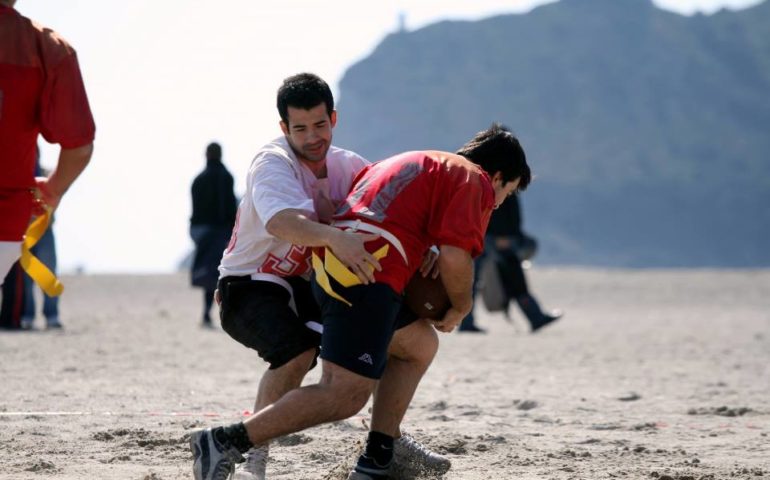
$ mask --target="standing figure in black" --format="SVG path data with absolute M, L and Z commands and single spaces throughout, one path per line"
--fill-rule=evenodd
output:
M 233 188 L 233 178 L 222 162 L 222 149 L 218 143 L 210 143 L 206 149 L 207 166 L 195 179 L 192 185 L 192 216 L 190 222 L 190 234 L 195 244 L 195 253 L 191 273 L 191 284 L 204 289 L 204 307 L 202 325 L 207 328 L 211 326 L 210 312 L 219 275 L 218 268 L 219 262 L 228 243 L 235 220 L 237 206 Z
M 510 300 L 515 300 L 530 324 L 533 333 L 561 317 L 563 312 L 557 310 L 544 312 L 537 301 L 530 293 L 522 266 L 522 262 L 534 256 L 537 248 L 536 240 L 522 231 L 520 207 L 517 194 L 513 194 L 506 199 L 500 207 L 493 211 L 485 238 L 485 249 L 483 255 L 476 258 L 474 273 L 474 290 L 478 281 L 478 276 L 484 261 L 494 262 L 506 300 L 505 311 Z M 472 311 L 460 324 L 459 331 L 468 332 L 485 333 L 475 323 Z

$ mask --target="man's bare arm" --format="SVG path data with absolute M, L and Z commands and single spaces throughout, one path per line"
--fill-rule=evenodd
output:
M 434 322 L 436 329 L 443 332 L 451 332 L 471 310 L 473 306 L 472 288 L 473 280 L 473 263 L 470 253 L 460 248 L 443 244 L 440 248 L 440 254 L 438 260 L 439 269 L 443 283 L 450 301 L 452 305 L 441 321 Z
M 334 227 L 317 222 L 306 216 L 304 211 L 293 209 L 281 210 L 266 223 L 266 230 L 272 235 L 293 244 L 314 247 L 327 247 L 365 284 L 374 282 L 374 275 L 369 265 L 378 271 L 381 269 L 379 262 L 366 250 L 364 244 L 379 237 L 379 235 L 373 234 L 349 233 Z
M 71 149 L 61 148 L 57 166 L 48 178 L 40 177 L 36 179 L 37 188 L 41 196 L 44 203 L 52 209 L 57 209 L 62 197 L 86 167 L 90 161 L 93 151 L 93 143 L 84 146 Z

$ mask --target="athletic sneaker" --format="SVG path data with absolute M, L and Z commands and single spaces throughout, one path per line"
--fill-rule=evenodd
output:
M 394 469 L 405 469 L 409 471 L 418 472 L 434 475 L 443 475 L 450 469 L 451 463 L 449 459 L 444 456 L 432 451 L 417 441 L 410 435 L 402 432 L 402 436 L 394 440 Z
M 377 476 L 376 477 L 365 473 L 358 472 L 354 470 L 349 475 L 346 480 L 378 480 L 387 478 L 389 477 Z
M 363 454 L 359 456 L 357 463 L 352 472 L 347 476 L 348 480 L 387 480 L 390 468 L 392 462 L 389 462 L 385 465 L 381 465 L 374 459 Z
M 245 455 L 246 459 L 244 463 L 238 465 L 235 471 L 234 480 L 266 480 L 266 467 L 269 451 L 269 445 L 266 444 L 260 447 L 252 447 Z
M 233 474 L 235 464 L 244 462 L 244 458 L 237 449 L 229 445 L 223 445 L 216 437 L 215 432 L 211 429 L 206 429 L 192 433 L 190 440 L 190 448 L 193 454 L 194 463 L 193 470 L 195 480 L 227 480 Z

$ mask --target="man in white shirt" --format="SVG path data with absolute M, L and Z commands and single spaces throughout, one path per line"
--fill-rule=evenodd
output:
M 287 78 L 278 91 L 278 108 L 284 135 L 263 147 L 252 162 L 247 179 L 247 191 L 240 203 L 232 236 L 221 262 L 218 299 L 221 303 L 222 328 L 234 339 L 257 352 L 270 366 L 261 379 L 255 405 L 255 412 L 275 402 L 287 392 L 300 386 L 305 375 L 316 363 L 321 337 L 320 312 L 310 291 L 311 247 L 327 247 L 366 284 L 374 281 L 373 271 L 381 269 L 379 263 L 364 247 L 364 243 L 377 238 L 376 234 L 351 233 L 327 225 L 336 207 L 344 201 L 356 175 L 368 162 L 355 153 L 332 146 L 332 130 L 336 122 L 332 93 L 327 84 L 315 75 L 304 73 Z M 399 425 L 419 381 L 435 355 L 438 345 L 436 333 L 426 320 L 404 319 L 391 344 L 387 385 L 375 399 L 370 440 L 380 431 L 394 438 L 400 436 Z M 416 460 L 433 472 L 445 473 L 450 462 L 404 435 L 395 442 L 396 462 L 402 455 L 412 464 Z M 249 449 L 244 464 L 237 469 L 235 479 L 264 480 L 268 444 Z M 245 431 L 225 431 L 221 428 L 212 430 L 204 441 L 230 443 L 244 437 Z M 210 466 L 195 464 L 195 478 L 209 478 Z M 193 443 L 193 450 L 207 447 Z

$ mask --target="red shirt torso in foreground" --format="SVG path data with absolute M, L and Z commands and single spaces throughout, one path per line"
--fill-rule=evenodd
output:
M 431 151 L 416 151 L 401 154 L 369 166 L 359 173 L 345 202 L 335 214 L 334 220 L 360 220 L 383 228 L 399 238 L 407 256 L 408 266 L 396 249 L 391 247 L 387 257 L 381 260 L 382 272 L 375 272 L 376 281 L 390 285 L 396 292 L 401 293 L 409 279 L 420 266 L 423 256 L 431 245 L 451 245 L 467 251 L 474 257 L 482 253 L 485 232 L 494 204 L 494 190 L 488 175 L 478 166 L 460 156 L 445 152 Z M 367 249 L 372 252 L 387 242 L 383 237 L 367 244 Z
M 64 148 L 75 148 L 92 143 L 94 136 L 95 128 L 74 49 L 54 32 L 22 16 L 12 8 L 0 5 L 0 108 L 0 228 L 0 241 L 19 241 L 29 222 L 32 203 L 32 197 L 28 189 L 33 187 L 37 137 L 40 133 L 48 142 L 60 144 Z

